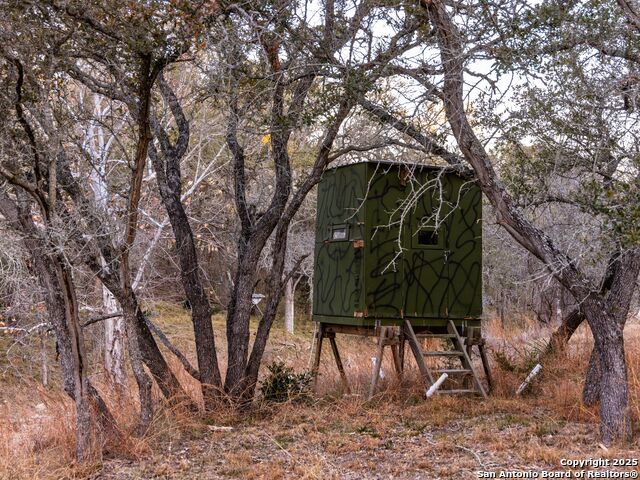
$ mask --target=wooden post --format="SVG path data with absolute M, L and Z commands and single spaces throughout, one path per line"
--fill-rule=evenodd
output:
M 485 352 L 484 345 L 484 340 L 481 340 L 478 346 L 482 362 L 483 367 L 487 380 L 488 386 L 488 390 L 491 391 L 493 387 L 493 383 L 488 362 L 488 359 Z
M 393 358 L 395 370 L 399 380 L 402 380 L 403 374 L 403 369 L 400 357 L 400 344 L 399 339 L 395 338 L 394 337 L 394 341 L 391 345 L 391 347 Z
M 448 323 L 448 329 L 449 333 L 454 335 L 454 338 L 452 338 L 455 348 L 463 353 L 462 361 L 464 368 L 470 370 L 473 376 L 474 381 L 479 391 L 483 398 L 488 397 L 484 389 L 474 368 L 463 341 L 462 340 L 453 321 L 449 320 Z
M 312 370 L 313 382 L 312 388 L 315 390 L 320 362 L 321 357 L 321 353 L 322 343 L 324 336 L 324 327 L 322 323 L 318 323 L 318 328 L 316 332 L 316 337 L 314 357 L 314 361 Z
M 433 384 L 434 380 L 429 370 L 426 365 L 421 348 L 412 326 L 408 320 L 405 320 L 405 331 L 408 337 L 410 347 L 416 360 L 423 379 L 424 383 L 427 388 Z
M 402 325 L 399 329 L 399 353 L 400 367 L 402 372 L 404 371 L 405 357 L 405 345 L 406 339 L 405 330 L 403 326 Z
M 380 333 L 378 339 L 378 345 L 377 354 L 375 358 L 375 363 L 374 367 L 370 386 L 367 398 L 369 401 L 373 396 L 378 382 L 382 360 L 383 358 L 383 352 L 385 344 L 385 340 L 387 331 L 387 327 L 380 327 Z
M 350 387 L 348 383 L 345 371 L 340 357 L 335 338 L 335 333 L 332 332 L 327 334 L 328 339 L 329 339 L 338 370 L 340 374 L 343 385 L 346 393 L 349 394 L 351 393 Z
M 489 366 L 488 359 L 485 350 L 485 341 L 482 337 L 481 330 L 480 328 L 474 327 L 470 332 L 469 338 L 466 340 L 470 347 L 476 345 L 478 349 L 482 363 L 483 368 L 487 381 L 488 387 L 488 391 L 491 391 L 493 384 L 491 373 Z

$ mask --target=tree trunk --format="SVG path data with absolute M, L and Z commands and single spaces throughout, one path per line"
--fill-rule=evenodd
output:
M 127 342 L 130 362 L 139 393 L 140 411 L 138 429 L 138 434 L 142 435 L 147 431 L 153 417 L 154 408 L 152 394 L 152 382 L 144 368 L 145 362 L 148 366 L 155 378 L 157 374 L 158 385 L 170 400 L 174 390 L 167 385 L 167 381 L 171 382 L 171 378 L 165 378 L 165 371 L 169 370 L 160 352 L 149 351 L 150 355 L 145 358 L 145 346 L 153 348 L 149 341 L 143 346 L 143 340 L 152 336 L 146 324 L 141 328 L 139 316 L 141 313 L 133 292 L 128 292 L 120 301 L 125 321 Z M 153 341 L 156 350 L 157 346 Z
M 309 291 L 309 295 L 308 299 L 309 305 L 308 315 L 310 320 L 312 320 L 313 316 L 313 305 L 314 299 L 313 282 L 313 278 L 312 276 L 308 279 Z
M 41 366 L 41 381 L 43 386 L 47 387 L 49 382 L 48 377 L 49 377 L 48 370 L 48 363 L 47 356 L 46 347 L 44 339 L 45 334 L 42 332 L 40 332 L 39 337 L 40 354 Z
M 286 332 L 292 334 L 294 333 L 294 323 L 295 301 L 294 280 L 293 278 L 289 278 L 285 285 L 284 302 L 284 323 Z
M 136 341 L 140 348 L 141 356 L 166 398 L 177 397 L 183 399 L 188 397 L 169 368 L 146 324 L 144 314 L 138 307 L 137 300 L 129 279 L 128 256 L 114 246 L 113 232 L 109 229 L 101 212 L 87 197 L 69 168 L 69 161 L 63 153 L 58 158 L 57 170 L 60 180 L 60 186 L 72 199 L 79 217 L 88 227 L 94 233 L 89 241 L 77 233 L 83 230 L 80 225 L 73 231 L 72 238 L 85 253 L 83 262 L 113 295 L 121 306 L 125 321 L 135 322 L 131 325 L 125 325 L 126 335 L 133 331 L 138 337 Z M 79 222 L 75 215 L 66 219 L 70 222 Z M 107 266 L 103 267 L 103 258 Z
M 136 344 L 140 351 L 141 358 L 158 384 L 164 396 L 171 401 L 184 401 L 189 398 L 165 360 L 147 325 L 145 314 L 140 308 L 136 297 L 131 289 L 125 295 L 121 302 L 125 319 L 127 323 L 127 336 L 131 335 L 132 331 L 136 336 Z
M 68 269 L 59 259 L 37 255 L 41 257 L 36 261 L 36 268 L 48 298 L 47 303 L 48 310 L 56 333 L 62 366 L 65 390 L 75 402 L 76 410 L 76 455 L 79 462 L 86 462 L 99 457 L 100 442 L 96 428 L 96 421 L 92 405 L 96 397 L 89 384 L 86 371 L 86 358 L 83 335 L 80 325 L 74 284 Z M 99 416 L 101 421 L 114 421 L 107 414 Z M 112 431 L 115 422 L 106 428 Z
M 109 382 L 114 385 L 118 395 L 122 396 L 126 392 L 127 386 L 125 363 L 125 342 L 126 338 L 124 321 L 121 317 L 104 319 L 104 366 Z M 103 301 L 103 311 L 105 315 L 117 312 L 117 303 L 115 298 L 107 288 L 101 285 Z
M 74 359 L 74 394 L 76 406 L 76 455 L 80 463 L 97 459 L 100 442 L 97 436 L 94 413 L 91 407 L 91 397 L 88 384 L 86 356 L 82 329 L 80 325 L 78 308 L 73 281 L 67 266 L 58 260 L 56 267 L 59 284 L 63 287 L 65 307 L 65 313 Z
M 271 328 L 275 319 L 280 301 L 285 286 L 282 279 L 286 254 L 288 231 L 288 222 L 284 222 L 278 226 L 275 234 L 271 270 L 268 279 L 268 296 L 263 316 L 260 321 L 251 352 L 244 374 L 243 395 L 241 403 L 247 404 L 253 399 L 258 378 L 259 369 Z
M 162 195 L 164 205 L 168 213 L 176 241 L 176 250 L 179 258 L 182 284 L 186 295 L 191 307 L 191 315 L 194 333 L 197 359 L 202 391 L 206 410 L 213 409 L 221 391 L 221 377 L 219 369 L 213 329 L 211 318 L 212 314 L 211 306 L 200 277 L 197 252 L 188 218 L 179 198 L 180 194 L 179 190 L 171 193 L 171 198 L 166 193 Z M 161 175 L 157 175 L 159 183 Z
M 243 384 L 248 355 L 250 315 L 252 307 L 252 297 L 255 280 L 255 270 L 257 263 L 252 267 L 245 266 L 249 261 L 240 259 L 238 271 L 236 276 L 228 309 L 227 318 L 228 361 L 224 387 L 225 391 L 233 398 L 239 398 L 245 393 Z
M 100 121 L 91 121 L 85 141 L 87 149 L 91 156 L 94 166 L 89 177 L 94 195 L 95 204 L 102 214 L 108 217 L 110 213 L 108 201 L 109 193 L 106 180 L 108 155 L 114 138 L 112 135 L 109 140 L 105 140 L 105 129 Z M 127 383 L 125 365 L 125 326 L 122 317 L 105 319 L 103 326 L 104 334 L 103 352 L 104 356 L 103 360 L 107 380 L 114 386 L 119 396 L 123 396 L 126 391 Z M 102 291 L 102 314 L 107 315 L 116 313 L 118 308 L 116 300 L 109 290 L 100 283 L 99 287 Z M 94 95 L 94 113 L 101 121 L 104 114 L 110 107 L 103 109 L 101 97 Z M 107 265 L 103 257 L 101 261 L 103 269 Z
M 602 287 L 608 292 L 606 300 L 606 308 L 610 314 L 613 325 L 608 325 L 606 333 L 592 331 L 595 343 L 591 356 L 583 390 L 583 401 L 588 405 L 594 405 L 600 399 L 601 407 L 605 397 L 612 394 L 605 389 L 610 388 L 621 390 L 619 386 L 607 387 L 607 377 L 611 376 L 621 378 L 619 370 L 623 366 L 626 374 L 623 331 L 628 317 L 634 290 L 634 286 L 640 272 L 640 249 L 618 252 L 614 259 L 610 262 Z M 600 343 L 596 337 L 603 334 L 610 347 L 600 347 Z M 626 398 L 626 392 L 620 392 L 621 398 Z M 617 402 L 608 402 L 615 406 Z M 613 356 L 613 359 L 603 358 Z M 616 367 L 609 367 L 615 363 Z M 626 428 L 623 424 L 621 428 Z
M 629 277 L 633 276 L 633 261 L 629 262 L 628 252 L 623 253 L 618 246 L 610 257 L 601 282 L 600 291 L 602 295 L 608 296 L 610 291 L 614 287 L 618 289 L 614 295 L 614 297 L 621 295 L 618 291 L 620 287 L 620 277 L 625 275 Z M 554 351 L 560 351 L 564 349 L 572 336 L 585 319 L 584 315 L 578 306 L 572 310 L 569 314 L 564 317 L 560 326 L 552 335 L 545 351 L 544 355 L 548 354 Z M 565 289 L 561 289 L 560 298 L 564 295 Z M 623 305 L 617 305 L 616 309 L 624 308 Z M 628 313 L 628 309 L 622 314 L 626 317 Z M 632 270 L 628 271 L 630 265 Z M 595 359 L 592 355 L 591 360 Z
M 593 333 L 600 367 L 590 368 L 590 374 L 587 379 L 594 388 L 600 390 L 600 431 L 603 443 L 608 445 L 618 440 L 629 441 L 632 435 L 631 420 L 628 402 L 628 392 L 627 373 L 624 349 L 623 328 L 611 316 L 607 316 L 599 303 L 589 300 L 585 301 L 583 307 Z M 594 396 L 598 394 L 590 389 L 587 395 Z M 596 365 L 595 360 L 591 365 Z
M 86 372 L 86 359 L 82 331 L 80 325 L 74 284 L 68 268 L 61 259 L 52 254 L 44 239 L 34 224 L 31 214 L 31 204 L 20 191 L 16 191 L 18 200 L 15 204 L 6 197 L 0 199 L 0 211 L 22 235 L 26 249 L 31 255 L 31 267 L 42 288 L 49 321 L 53 328 L 58 346 L 64 391 L 75 401 L 77 414 L 76 420 L 77 434 L 76 452 L 79 461 L 86 461 L 98 457 L 100 444 L 97 438 L 103 431 L 114 437 L 119 434 L 115 421 L 101 397 L 88 380 Z M 96 432 L 95 426 L 96 420 L 94 411 L 101 431 Z
M 355 101 L 350 91 L 343 97 L 319 144 L 313 168 L 290 198 L 292 187 L 292 175 L 288 147 L 292 129 L 299 125 L 307 95 L 314 81 L 315 73 L 299 77 L 285 114 L 286 88 L 277 46 L 267 42 L 263 46 L 273 72 L 270 78 L 272 88 L 269 156 L 273 160 L 275 183 L 269 205 L 261 216 L 256 216 L 247 199 L 244 150 L 238 140 L 238 124 L 240 113 L 238 106 L 239 82 L 234 69 L 230 71 L 232 90 L 230 95 L 226 142 L 232 156 L 235 205 L 241 225 L 241 232 L 238 244 L 238 258 L 236 274 L 227 314 L 228 367 L 225 379 L 225 391 L 242 404 L 252 397 L 262 357 L 278 304 L 282 295 L 282 277 L 288 227 L 292 219 L 313 186 L 317 184 L 330 159 L 329 155 L 343 122 L 353 108 Z M 247 358 L 249 343 L 249 323 L 258 262 L 267 241 L 275 229 L 273 261 L 269 279 L 269 298 L 266 311 L 259 324 L 249 362 Z
M 505 297 L 506 297 L 504 292 L 501 288 L 499 304 L 499 315 L 502 329 L 504 330 L 506 327 L 506 321 L 505 312 L 506 304 Z
M 582 395 L 583 403 L 588 406 L 593 406 L 599 402 L 601 391 L 601 379 L 600 356 L 596 347 L 594 346 L 591 353 L 587 369 Z
M 157 151 L 153 143 L 150 144 L 149 155 L 155 169 L 158 188 L 172 227 L 176 243 L 176 251 L 179 258 L 182 285 L 186 296 L 191 306 L 191 313 L 202 392 L 206 410 L 213 409 L 221 391 L 222 382 L 218 363 L 214 332 L 211 320 L 212 312 L 211 306 L 200 277 L 198 255 L 191 227 L 182 202 L 181 193 L 182 188 L 180 163 L 187 150 L 190 137 L 189 123 L 176 96 L 164 77 L 160 73 L 158 81 L 162 95 L 169 106 L 178 127 L 178 137 L 174 146 L 169 139 L 167 133 L 154 117 L 152 123 L 155 134 L 159 141 L 160 151 Z
M 560 326 L 552 334 L 546 349 L 545 355 L 554 351 L 563 351 L 568 341 L 585 319 L 584 314 L 579 307 L 575 307 L 568 315 L 564 317 Z
M 459 33 L 442 0 L 422 0 L 421 4 L 427 12 L 438 37 L 441 64 L 444 71 L 443 102 L 448 121 L 461 151 L 476 173 L 479 185 L 495 209 L 497 220 L 518 242 L 544 263 L 562 285 L 569 290 L 577 301 L 582 301 L 582 309 L 593 333 L 603 375 L 600 396 L 601 433 L 603 442 L 608 443 L 618 439 L 628 439 L 631 433 L 628 403 L 628 390 L 622 332 L 625 321 L 621 318 L 622 309 L 613 309 L 618 302 L 611 303 L 603 297 L 570 257 L 559 250 L 551 238 L 526 219 L 514 204 L 513 200 L 500 184 L 483 144 L 476 136 L 465 112 L 464 93 L 464 51 Z M 625 301 L 630 299 L 638 274 L 637 270 L 632 282 L 620 282 L 619 295 Z M 640 258 L 638 251 L 631 254 Z
M 127 199 L 126 221 L 122 244 L 119 247 L 120 261 L 119 265 L 120 277 L 120 288 L 122 295 L 120 301 L 126 323 L 129 357 L 134 375 L 139 389 L 140 413 L 139 432 L 144 433 L 150 425 L 153 414 L 152 383 L 144 369 L 145 352 L 154 356 L 146 359 L 151 371 L 161 369 L 163 376 L 169 370 L 145 322 L 140 322 L 138 317 L 139 309 L 131 284 L 130 252 L 134 245 L 137 232 L 142 183 L 148 152 L 148 147 L 152 137 L 149 116 L 151 100 L 151 92 L 158 71 L 153 65 L 153 59 L 151 53 L 144 53 L 139 56 L 139 69 L 137 73 L 137 104 L 131 105 L 137 124 L 137 139 Z M 152 349 L 148 352 L 145 351 L 143 341 Z M 168 379 L 160 377 L 160 384 Z

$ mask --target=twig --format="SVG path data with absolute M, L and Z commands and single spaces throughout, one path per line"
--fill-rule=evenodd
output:
M 160 339 L 161 343 L 175 355 L 181 363 L 187 372 L 196 380 L 200 381 L 201 379 L 199 371 L 194 368 L 187 359 L 178 348 L 173 345 L 169 339 L 159 327 L 154 324 L 147 318 L 145 318 L 147 325 L 152 332 Z
M 102 316 L 92 318 L 83 323 L 82 326 L 84 328 L 95 323 L 105 320 L 113 318 L 122 317 L 122 313 L 112 313 L 114 314 L 110 314 Z
M 284 286 L 298 270 L 303 261 L 309 256 L 309 254 L 305 254 L 299 258 L 298 259 L 293 267 L 285 276 L 281 283 L 281 287 L 285 287 Z
M 482 468 L 486 470 L 486 466 L 485 465 L 482 461 L 480 457 L 476 452 L 469 448 L 459 445 L 456 444 L 455 446 L 460 449 L 472 454 L 475 458 Z

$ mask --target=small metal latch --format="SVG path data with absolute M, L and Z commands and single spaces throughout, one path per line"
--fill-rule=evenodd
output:
M 362 239 L 358 239 L 360 240 L 354 240 L 353 243 L 353 248 L 357 248 L 356 249 L 360 248 L 364 248 L 364 240 Z
M 361 311 L 354 311 L 353 316 L 357 318 L 361 318 L 364 317 L 364 313 Z

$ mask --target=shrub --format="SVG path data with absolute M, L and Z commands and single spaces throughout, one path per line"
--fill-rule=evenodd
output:
M 265 400 L 271 402 L 284 402 L 293 399 L 299 399 L 308 395 L 312 380 L 312 376 L 310 372 L 295 373 L 291 367 L 287 367 L 283 362 L 275 362 L 267 366 L 269 372 L 268 376 L 264 379 L 261 385 L 261 392 Z

